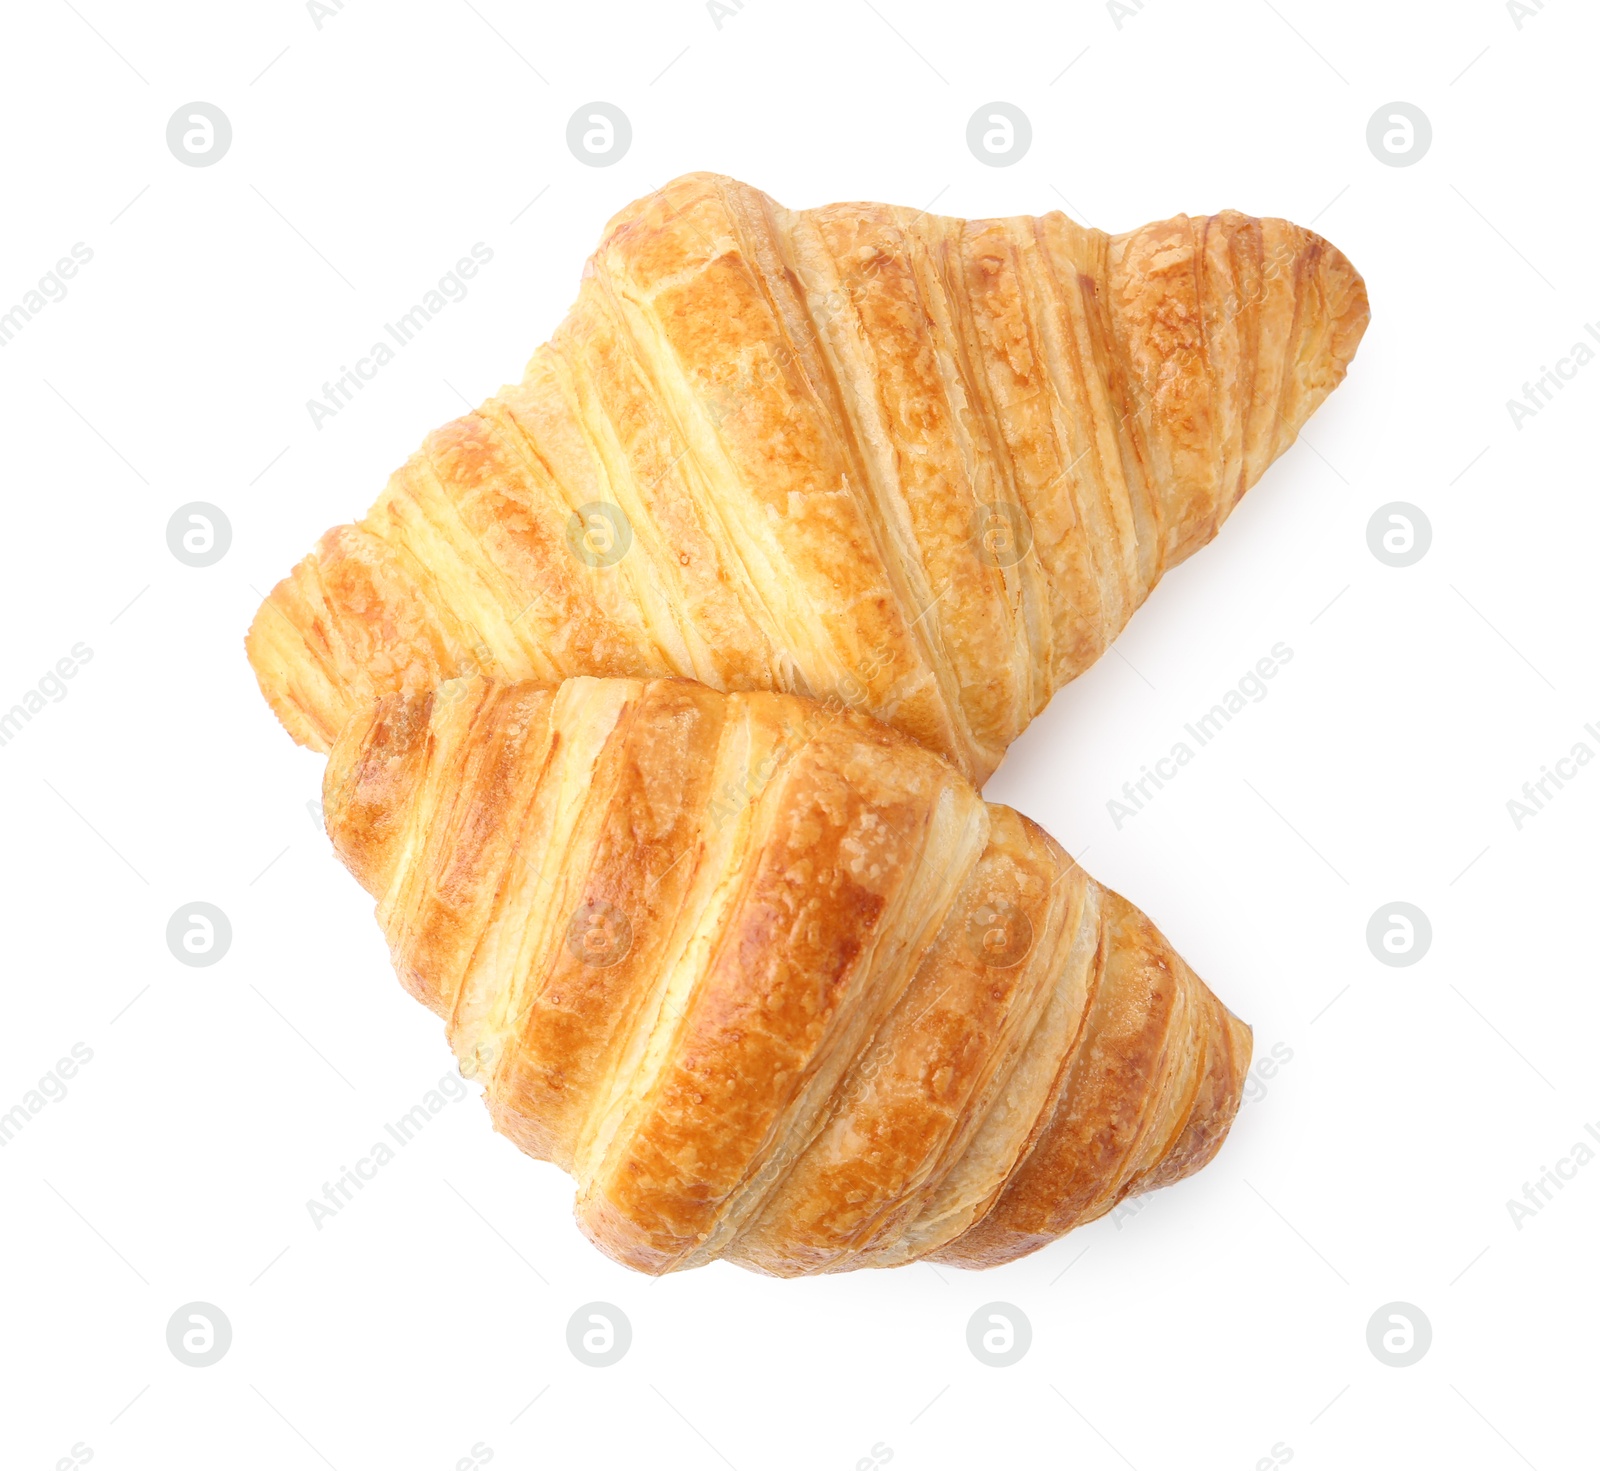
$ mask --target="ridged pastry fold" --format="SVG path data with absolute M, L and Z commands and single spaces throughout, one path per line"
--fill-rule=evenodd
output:
M 1123 1198 L 1188 1176 L 1215 1154 L 1239 1105 L 1251 1038 L 1140 912 L 1092 879 L 1031 821 L 984 800 L 950 763 L 874 720 L 790 694 L 722 693 L 685 680 L 577 677 L 552 687 L 468 677 L 419 694 L 390 693 L 351 720 L 331 752 L 323 795 L 334 849 L 372 895 L 402 982 L 444 1020 L 462 1071 L 481 1078 L 494 1124 L 526 1151 L 573 1174 L 580 1227 L 614 1259 L 654 1275 L 724 1258 L 781 1277 L 931 1259 L 975 1268 L 1012 1260 L 1111 1210 Z
M 247 649 L 266 697 L 297 741 L 327 751 L 351 714 L 385 693 L 419 694 L 462 673 L 552 683 L 573 675 L 691 678 L 722 691 L 768 690 L 842 699 L 947 756 L 980 785 L 1049 697 L 1102 654 L 1165 571 L 1204 545 L 1343 376 L 1369 319 L 1365 285 L 1341 252 L 1301 226 L 1234 213 L 1171 219 L 1116 236 L 1078 226 L 1061 214 L 969 221 L 859 202 L 794 212 L 736 180 L 702 172 L 677 179 L 616 215 L 584 273 L 576 304 L 515 385 L 427 437 L 361 522 L 332 529 L 261 605 Z

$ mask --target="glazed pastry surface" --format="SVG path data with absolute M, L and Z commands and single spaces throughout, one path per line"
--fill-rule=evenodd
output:
M 724 694 L 688 681 L 577 677 L 554 688 L 469 677 L 422 694 L 391 693 L 348 723 L 327 764 L 323 805 L 336 852 L 372 895 L 402 983 L 443 1019 L 462 1071 L 481 1078 L 496 1129 L 575 1177 L 579 1226 L 616 1261 L 654 1275 L 724 1259 L 780 1277 L 931 1260 L 978 1268 L 1019 1258 L 1135 1195 L 1198 1171 L 1217 1151 L 1239 1105 L 1251 1039 L 1143 914 L 1089 877 L 1034 823 L 980 796 L 948 762 L 872 720 L 789 694 Z
M 1055 690 L 1093 664 L 1167 570 L 1204 544 L 1343 376 L 1369 318 L 1364 285 L 1343 254 L 1303 227 L 1234 213 L 1172 219 L 1116 236 L 1078 226 L 1061 214 L 969 221 L 868 202 L 792 211 L 736 180 L 703 173 L 680 177 L 617 215 L 585 270 L 576 305 L 516 384 L 428 437 L 360 523 L 334 528 L 261 605 L 247 643 L 262 690 L 295 740 L 325 752 L 353 711 L 388 693 L 419 694 L 464 672 L 554 684 L 571 675 L 688 677 L 725 691 L 768 690 L 842 699 L 947 756 L 980 785 Z

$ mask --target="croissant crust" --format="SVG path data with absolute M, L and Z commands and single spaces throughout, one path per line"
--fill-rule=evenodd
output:
M 348 723 L 327 764 L 324 811 L 337 853 L 372 894 L 402 982 L 443 1019 L 463 1072 L 480 1077 L 495 1125 L 526 1151 L 573 1174 L 580 1227 L 615 1260 L 654 1275 L 722 1258 L 780 1277 L 928 1260 L 979 1268 L 1023 1256 L 1133 1195 L 1190 1175 L 1216 1153 L 1239 1104 L 1251 1038 L 1140 912 L 1092 879 L 1031 821 L 984 800 L 950 764 L 874 721 L 788 694 L 717 692 L 689 681 L 575 678 L 555 688 L 467 677 L 418 695 L 392 693 Z
M 1307 229 L 1236 213 L 1176 218 L 1113 237 L 1060 215 L 967 221 L 871 203 L 790 212 L 756 189 L 714 174 L 688 174 L 627 208 L 610 223 L 569 315 L 516 384 L 428 437 L 361 522 L 332 529 L 260 608 L 247 647 L 266 697 L 296 740 L 326 751 L 352 712 L 386 692 L 420 693 L 463 672 L 555 683 L 570 675 L 688 676 L 720 690 L 773 690 L 841 698 L 947 756 L 981 784 L 1035 712 L 1104 651 L 1166 570 L 1204 544 L 1343 376 L 1369 318 L 1364 284 L 1342 254 Z

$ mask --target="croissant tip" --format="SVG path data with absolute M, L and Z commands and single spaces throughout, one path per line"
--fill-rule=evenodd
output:
M 304 665 L 307 651 L 301 634 L 280 602 L 283 594 L 292 581 L 292 577 L 282 580 L 260 603 L 243 638 L 244 652 L 264 700 L 282 728 L 298 744 L 325 755 L 331 742 L 311 718 L 311 702 L 298 697 L 292 683 L 295 672 Z
M 420 695 L 392 692 L 351 717 L 331 747 L 323 779 L 323 804 L 326 829 L 337 854 L 366 889 L 376 897 L 384 893 L 399 857 L 400 840 L 426 765 L 429 729 L 436 695 L 431 691 Z

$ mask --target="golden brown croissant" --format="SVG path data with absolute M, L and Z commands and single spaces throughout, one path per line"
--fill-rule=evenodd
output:
M 248 650 L 265 694 L 296 740 L 326 751 L 351 712 L 385 691 L 419 692 L 465 671 L 554 683 L 573 674 L 692 677 L 718 689 L 791 691 L 845 699 L 951 758 L 980 785 L 1049 696 L 1102 654 L 1165 571 L 1203 545 L 1342 377 L 1369 319 L 1364 284 L 1343 255 L 1305 228 L 1235 213 L 1173 219 L 1112 237 L 1060 215 L 967 221 L 871 203 L 792 211 L 731 178 L 694 173 L 620 212 L 585 271 L 576 306 L 516 385 L 428 437 L 361 524 L 333 529 L 257 612 Z
M 328 829 L 339 855 L 372 895 L 403 983 L 445 1019 L 462 1071 L 482 1077 L 495 1125 L 526 1151 L 574 1174 L 579 1225 L 610 1257 L 658 1274 L 722 1258 L 784 1277 L 929 1259 L 972 1267 L 1008 1262 L 1109 1211 L 1118 1201 L 1197 1171 L 1218 1149 L 1239 1104 L 1251 1039 L 1141 913 L 1090 878 L 1034 823 L 984 800 L 950 764 L 873 720 L 787 694 L 722 694 L 688 681 L 575 678 L 555 689 L 469 677 L 416 696 L 389 694 L 347 725 L 324 777 Z

